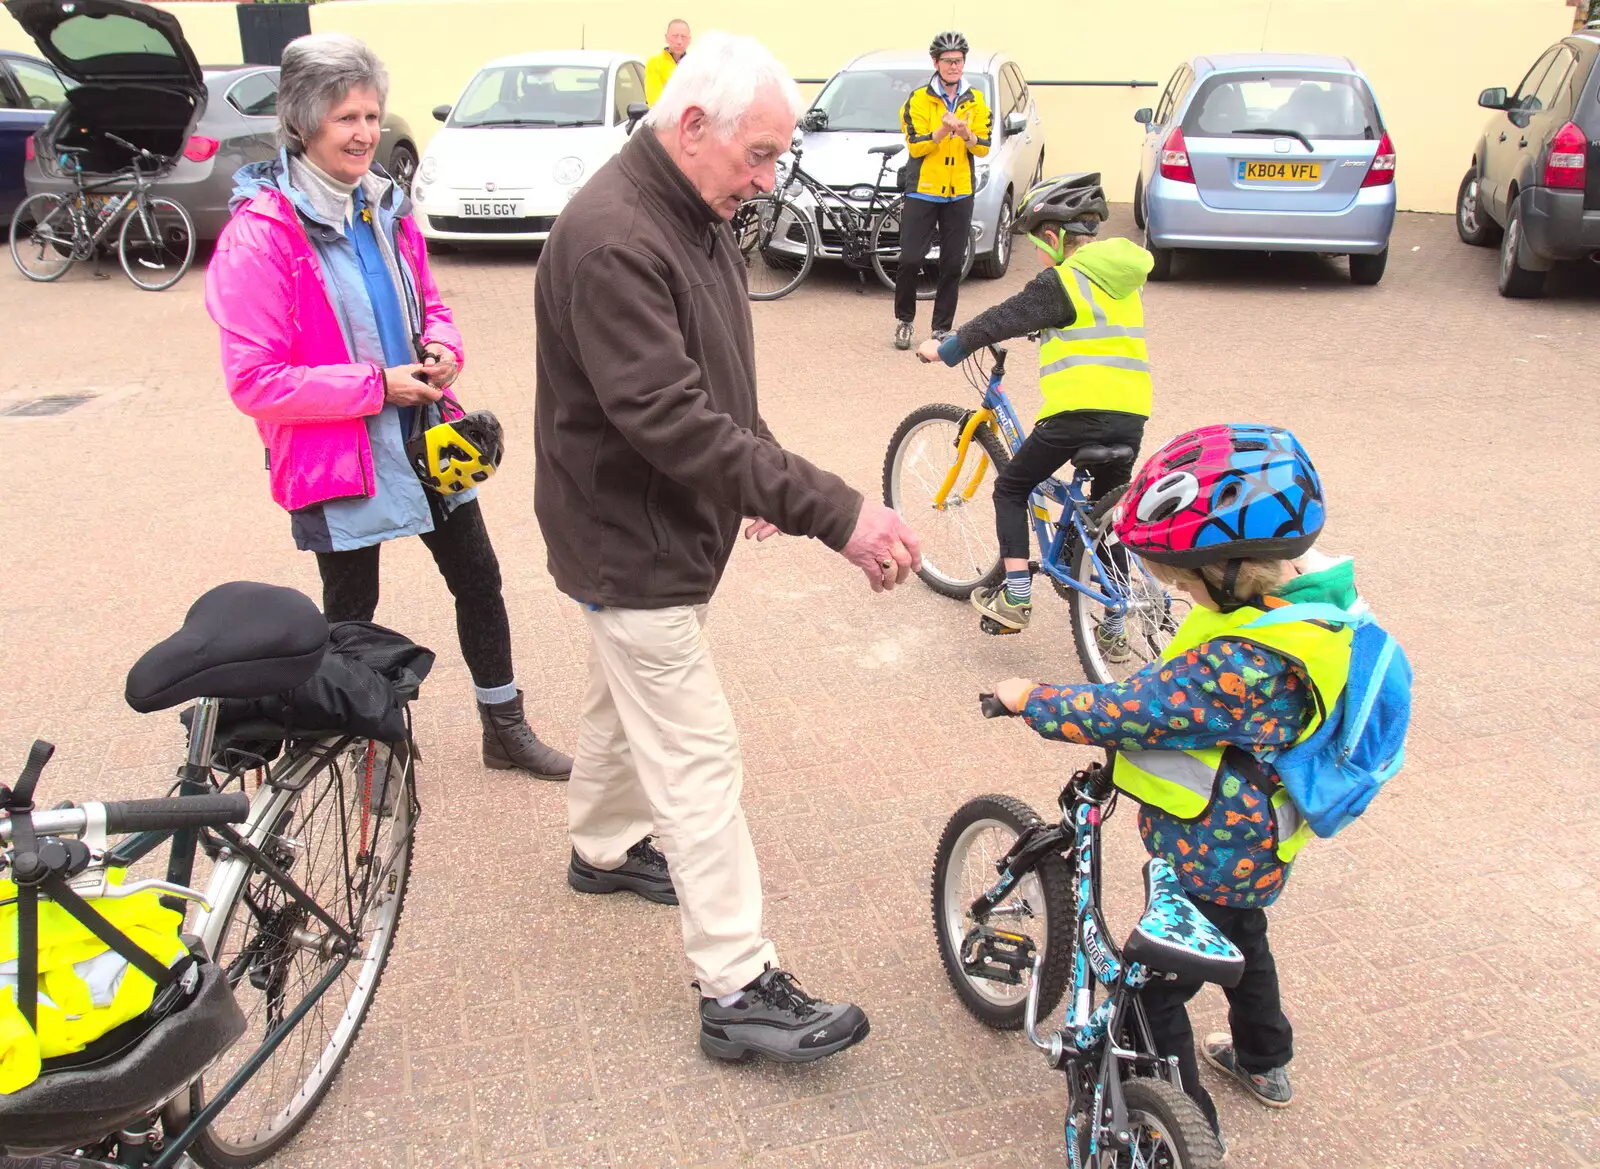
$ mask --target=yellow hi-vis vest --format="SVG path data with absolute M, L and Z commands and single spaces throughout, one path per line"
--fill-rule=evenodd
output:
M 1293 622 L 1254 629 L 1241 628 L 1263 614 L 1262 609 L 1247 606 L 1227 614 L 1196 605 L 1161 654 L 1165 662 L 1187 654 L 1204 643 L 1231 635 L 1273 650 L 1299 665 L 1310 679 L 1316 708 L 1295 743 L 1310 737 L 1336 703 L 1346 687 L 1354 630 L 1348 626 L 1335 628 L 1312 622 Z M 1181 820 L 1194 821 L 1203 816 L 1212 803 L 1225 748 L 1216 747 L 1191 750 L 1118 751 L 1113 768 L 1113 781 L 1118 788 L 1144 804 L 1158 808 Z M 1312 834 L 1285 790 L 1280 787 L 1270 795 L 1277 856 L 1284 863 L 1291 862 Z M 1226 674 L 1219 681 L 1226 692 L 1232 693 Z M 1251 683 L 1242 677 L 1236 680 L 1241 692 Z
M 0 1095 L 11 1094 L 39 1078 L 43 1059 L 76 1053 L 114 1028 L 143 1014 L 151 1005 L 156 985 L 58 904 L 43 898 L 38 903 L 38 968 L 37 1033 L 30 1029 L 17 1003 L 18 928 L 15 884 L 0 880 Z M 156 892 L 146 890 L 121 899 L 95 898 L 89 903 L 117 929 L 169 967 L 188 951 L 179 937 L 183 916 L 163 906 Z M 120 885 L 124 872 L 112 869 L 111 879 Z
M 1076 313 L 1073 324 L 1064 329 L 1046 329 L 1040 348 L 1040 389 L 1044 401 L 1038 419 L 1071 410 L 1108 410 L 1149 417 L 1153 396 L 1145 338 L 1141 293 L 1137 291 L 1117 300 L 1096 285 L 1071 257 L 1054 268 Z

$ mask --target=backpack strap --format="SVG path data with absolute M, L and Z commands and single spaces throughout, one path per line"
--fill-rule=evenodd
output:
M 1241 627 L 1245 629 L 1286 624 L 1304 621 L 1317 621 L 1345 626 L 1360 626 L 1372 621 L 1370 610 L 1352 611 L 1333 604 L 1315 602 L 1303 602 L 1282 606 L 1271 610 Z
M 1353 749 L 1356 741 L 1364 729 L 1383 688 L 1383 683 L 1399 646 L 1393 635 L 1383 632 L 1384 640 L 1370 675 L 1372 683 L 1365 688 L 1360 705 L 1353 714 L 1347 710 L 1340 751 L 1347 757 Z

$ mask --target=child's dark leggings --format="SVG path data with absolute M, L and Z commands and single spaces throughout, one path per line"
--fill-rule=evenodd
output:
M 1026 560 L 1029 554 L 1028 500 L 1037 485 L 1055 473 L 1084 445 L 1130 445 L 1137 456 L 1146 420 L 1135 415 L 1101 411 L 1067 411 L 1039 420 L 995 482 L 993 493 L 996 515 L 996 529 L 1002 557 Z M 1092 480 L 1091 498 L 1096 501 L 1131 478 L 1134 461 L 1102 467 Z
M 1282 1011 L 1275 963 L 1267 939 L 1267 917 L 1263 909 L 1224 907 L 1194 897 L 1194 903 L 1245 955 L 1245 972 L 1238 986 L 1224 991 L 1230 1005 L 1229 1022 L 1239 1067 L 1251 1073 L 1262 1073 L 1287 1064 L 1293 1058 L 1292 1027 Z M 1215 1128 L 1218 1122 L 1214 1102 L 1200 1082 L 1194 1038 L 1185 1004 L 1199 991 L 1203 983 L 1181 979 L 1151 983 L 1141 993 L 1157 1052 L 1163 1056 L 1177 1055 L 1184 1088 L 1197 1103 Z

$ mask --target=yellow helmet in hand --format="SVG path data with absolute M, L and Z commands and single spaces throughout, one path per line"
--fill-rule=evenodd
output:
M 423 485 L 445 497 L 479 486 L 495 473 L 503 457 L 503 431 L 495 415 L 487 411 L 464 412 L 452 398 L 445 397 L 434 407 L 418 408 L 406 446 L 407 457 Z M 439 421 L 430 427 L 425 424 L 426 412 L 434 409 L 439 410 Z

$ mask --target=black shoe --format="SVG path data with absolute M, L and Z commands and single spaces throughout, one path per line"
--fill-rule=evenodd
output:
M 525 719 L 523 693 L 519 690 L 515 698 L 496 704 L 477 703 L 483 731 L 482 760 L 486 767 L 501 770 L 520 769 L 540 779 L 562 781 L 569 780 L 573 762 L 570 757 L 540 740 Z
M 575 890 L 586 893 L 603 894 L 621 891 L 631 891 L 650 901 L 662 904 L 677 905 L 678 899 L 665 856 L 655 848 L 648 836 L 629 849 L 625 863 L 616 869 L 601 869 L 587 863 L 573 850 L 569 861 L 568 884 Z
M 736 1062 L 756 1053 L 780 1062 L 797 1063 L 815 1061 L 848 1048 L 866 1037 L 871 1027 L 864 1013 L 854 1004 L 825 1002 L 804 993 L 792 975 L 769 966 L 763 974 L 743 989 L 743 997 L 730 1007 L 720 1006 L 715 998 L 702 998 L 700 1045 L 707 1056 Z

